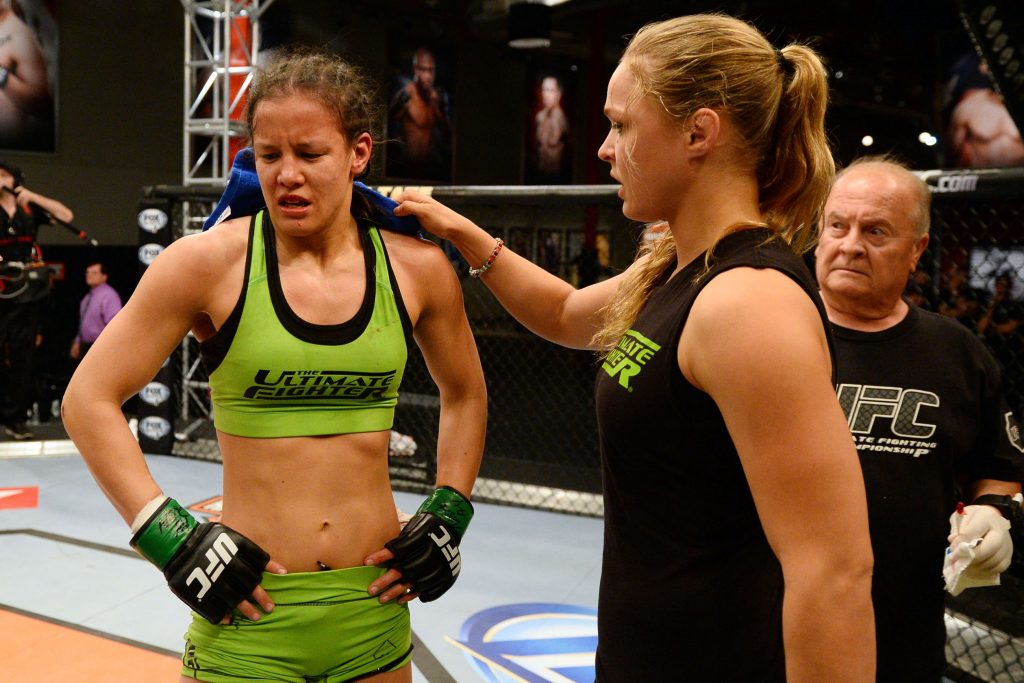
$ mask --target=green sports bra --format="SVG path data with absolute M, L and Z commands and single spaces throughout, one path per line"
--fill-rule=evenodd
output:
M 362 304 L 351 320 L 335 325 L 316 325 L 303 320 L 288 306 L 281 285 L 273 226 L 265 210 L 255 215 L 251 221 L 243 289 L 233 311 L 217 333 L 200 345 L 201 356 L 208 373 L 215 427 L 224 433 L 253 438 L 343 434 L 390 430 L 413 330 L 378 229 L 360 222 L 358 229 L 365 259 L 366 285 Z

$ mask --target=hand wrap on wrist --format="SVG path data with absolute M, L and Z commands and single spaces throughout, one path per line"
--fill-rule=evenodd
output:
M 230 610 L 247 598 L 259 584 L 269 556 L 262 548 L 241 534 L 219 523 L 200 523 L 173 499 L 168 499 L 153 513 L 129 542 L 133 548 L 162 571 L 173 593 L 194 610 L 212 623 L 219 623 Z
M 447 486 L 436 489 L 407 524 L 399 536 L 384 545 L 395 555 L 389 565 L 402 572 L 404 580 L 412 584 L 414 592 L 418 593 L 423 603 L 435 600 L 446 592 L 455 583 L 461 568 L 461 557 L 459 545 L 473 515 L 473 505 L 456 490 Z

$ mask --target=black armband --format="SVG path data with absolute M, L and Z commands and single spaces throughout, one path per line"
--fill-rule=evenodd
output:
M 1019 501 L 1010 495 L 984 494 L 974 499 L 970 505 L 988 505 L 996 508 L 1004 518 L 1008 520 L 1011 525 L 1011 529 L 1016 528 L 1019 532 L 1024 526 L 1024 508 Z
M 1024 508 L 1020 502 L 1021 494 L 1015 496 L 992 494 L 983 494 L 973 500 L 971 505 L 988 505 L 996 508 L 1000 513 L 1010 524 L 1009 534 L 1013 545 L 1013 551 L 1010 568 L 1006 571 L 1014 575 L 1024 577 Z

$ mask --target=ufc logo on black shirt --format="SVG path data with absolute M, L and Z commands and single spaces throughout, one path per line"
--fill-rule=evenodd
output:
M 877 419 L 889 420 L 892 434 L 902 437 L 920 439 L 932 437 L 936 429 L 936 425 L 920 421 L 919 414 L 922 407 L 938 407 L 940 403 L 939 396 L 932 392 L 894 387 L 872 386 L 853 384 L 840 384 L 837 390 L 838 399 L 849 424 L 852 434 L 867 434 L 872 432 Z

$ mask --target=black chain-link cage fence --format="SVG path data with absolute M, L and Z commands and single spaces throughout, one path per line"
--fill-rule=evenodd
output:
M 1024 408 L 1024 275 L 1024 168 L 963 172 L 927 172 L 922 175 L 934 191 L 930 244 L 906 290 L 909 298 L 922 307 L 954 318 L 981 337 L 999 363 L 1009 404 L 1019 418 Z M 1003 575 L 1000 587 L 967 590 L 957 597 L 947 596 L 947 677 L 956 681 L 993 681 L 1001 683 L 1024 681 L 1024 566 L 1017 564 Z
M 443 245 L 462 280 L 465 305 L 487 379 L 489 402 L 487 449 L 473 499 L 597 516 L 603 515 L 593 388 L 597 364 L 594 353 L 562 349 L 533 335 L 509 317 L 481 282 L 467 277 L 467 265 L 449 245 Z M 908 296 L 922 307 L 955 317 L 983 338 L 1001 365 L 1009 401 L 1019 416 L 1024 408 L 1024 226 L 1024 169 L 971 172 L 930 172 L 923 174 L 934 193 L 930 248 L 908 286 Z M 634 255 L 641 228 L 623 219 L 613 189 L 593 187 L 521 188 L 435 188 L 434 195 L 503 239 L 509 247 L 578 286 L 605 277 L 627 265 Z M 969 590 L 947 601 L 947 677 L 955 681 L 1024 682 L 1024 567 L 1014 567 L 998 587 Z M 437 391 L 416 349 L 411 350 L 392 435 L 389 461 L 394 488 L 424 492 L 433 485 L 439 403 Z M 186 457 L 220 460 L 210 416 L 207 384 L 194 338 L 182 343 L 177 359 L 182 378 L 173 395 L 178 408 L 174 453 Z M 175 236 L 199 230 L 219 193 L 156 187 L 146 194 L 174 199 Z M 585 235 L 590 234 L 592 249 L 584 248 Z

